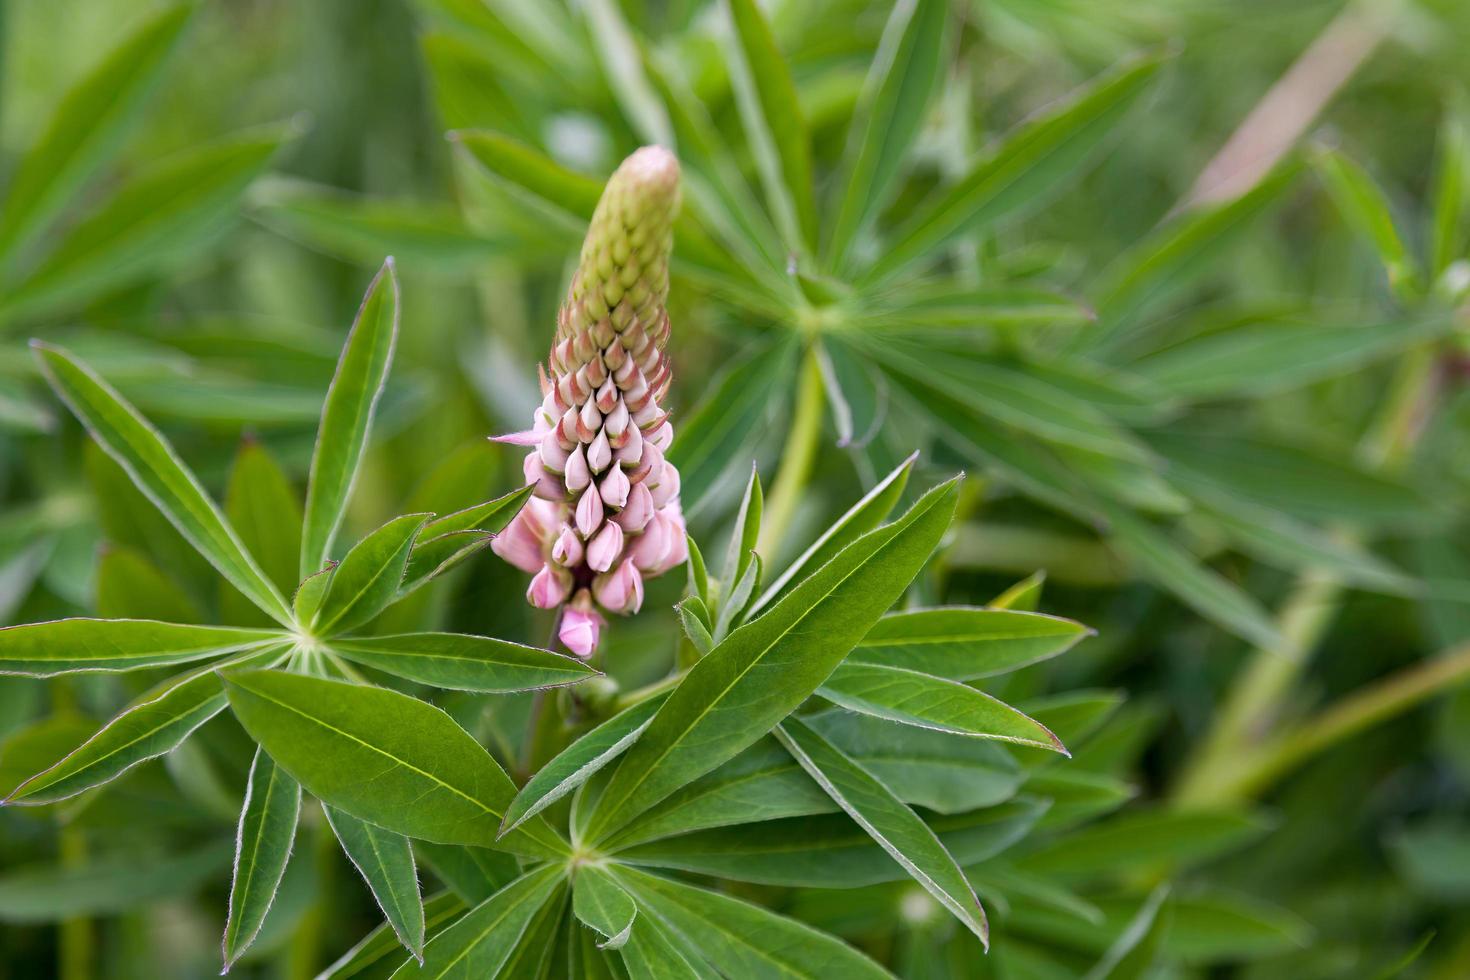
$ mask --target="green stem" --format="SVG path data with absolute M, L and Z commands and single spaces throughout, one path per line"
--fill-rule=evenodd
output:
M 1310 758 L 1366 729 L 1400 714 L 1428 698 L 1470 678 L 1470 643 L 1466 643 L 1397 673 L 1341 700 L 1277 736 L 1249 756 L 1238 766 L 1231 784 L 1223 787 L 1229 797 L 1242 798 L 1259 795 L 1283 775 Z
M 1335 576 L 1317 570 L 1301 576 L 1278 615 L 1278 628 L 1285 641 L 1285 649 L 1255 649 L 1247 667 L 1240 675 L 1191 763 L 1185 766 L 1172 794 L 1176 803 L 1198 805 L 1221 801 L 1243 759 L 1270 736 L 1308 663 L 1339 608 L 1344 586 Z M 1412 451 L 1430 415 L 1437 392 L 1433 383 L 1438 351 L 1431 344 L 1408 350 L 1399 362 L 1386 404 L 1360 446 L 1359 456 L 1365 467 L 1388 472 L 1403 464 Z M 1344 541 L 1356 540 L 1356 531 L 1340 527 L 1334 532 Z
M 84 916 L 68 918 L 62 921 L 59 928 L 59 977 L 63 980 L 87 980 L 95 975 L 94 940 L 91 921 Z M 60 862 L 63 868 L 79 869 L 87 865 L 87 843 L 82 831 L 64 824 L 59 833 Z
M 767 562 L 772 561 L 783 544 L 807 485 L 820 441 L 825 400 L 823 383 L 815 346 L 807 348 L 801 369 L 792 423 L 772 488 L 766 500 L 757 550 Z

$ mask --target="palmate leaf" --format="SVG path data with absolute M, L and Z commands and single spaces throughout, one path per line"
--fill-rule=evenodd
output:
M 264 750 L 258 750 L 251 768 L 236 838 L 236 853 L 229 905 L 229 914 L 222 942 L 225 972 L 256 938 L 274 901 L 290 856 L 299 818 L 301 787 L 290 775 L 280 768 Z
M 327 558 L 346 509 L 347 502 L 367 444 L 370 427 L 389 372 L 399 324 L 399 297 L 395 267 L 390 257 L 370 285 L 344 347 L 323 408 L 312 459 L 306 501 L 299 570 L 301 578 L 318 572 Z
M 109 620 L 79 618 L 0 628 L 0 674 L 20 674 L 35 677 L 49 677 L 76 671 L 123 671 L 180 664 L 273 645 L 288 637 L 281 631 L 173 624 L 147 620 Z
M 2 803 L 7 804 L 45 804 L 63 800 L 118 777 L 133 766 L 169 752 L 225 707 L 226 699 L 216 672 L 222 666 L 262 665 L 288 648 L 282 646 L 231 658 L 164 681 L 145 694 L 49 768 L 22 783 Z
M 841 663 L 817 692 L 823 697 L 847 709 L 898 722 L 960 735 L 999 740 L 1067 753 L 1061 742 L 1044 725 L 985 693 L 965 684 L 907 669 L 876 664 Z
M 68 91 L 48 121 L 46 130 L 13 173 L 0 215 L 0 267 L 37 233 L 111 154 L 137 116 L 138 108 L 153 90 L 192 13 L 192 5 L 182 3 L 163 8 L 120 42 L 102 61 Z
M 613 874 L 632 894 L 647 917 L 658 920 L 711 963 L 718 964 L 721 973 L 756 978 L 889 978 L 890 974 L 866 956 L 834 938 L 798 922 L 736 898 L 620 866 Z
M 552 902 L 564 884 L 563 869 L 555 865 L 547 865 L 523 875 L 471 910 L 425 945 L 423 963 L 409 961 L 392 974 L 393 980 L 440 980 L 452 977 L 493 977 L 498 975 L 539 913 Z
M 719 974 L 705 962 L 684 938 L 658 920 L 645 919 L 643 926 L 620 951 L 620 962 L 631 980 L 673 980 L 677 978 L 693 978 L 697 980 L 717 980 Z M 615 976 L 605 964 L 606 977 Z
M 900 597 L 929 557 L 952 518 L 958 491 L 958 479 L 931 490 L 896 522 L 863 535 L 761 617 L 735 631 L 693 667 L 669 697 L 639 741 L 621 761 L 588 821 L 589 838 L 603 839 L 678 788 L 729 759 L 763 735 L 815 691 L 881 613 Z
M 283 597 L 252 556 L 198 480 L 177 455 L 170 443 L 110 386 L 85 365 L 61 349 L 33 341 L 34 353 L 49 383 L 99 443 L 178 530 L 232 585 L 278 622 L 288 626 L 293 620 Z
M 961 681 L 969 681 L 1019 669 L 1065 652 L 1094 631 L 1074 621 L 1050 615 L 1008 609 L 950 606 L 939 608 L 908 610 L 889 614 L 880 619 L 849 655 L 849 662 L 891 666 Z
M 421 633 L 332 640 L 329 647 L 349 660 L 434 687 L 490 693 L 504 693 L 560 687 L 598 676 L 599 672 L 579 659 L 551 651 L 487 637 L 449 633 Z
M 963 872 L 930 827 L 884 785 L 801 720 L 793 717 L 776 729 L 776 737 L 824 791 L 886 851 L 906 872 L 989 947 L 989 926 L 978 899 Z
M 224 500 L 224 512 L 250 554 L 255 556 L 267 578 L 288 596 L 299 583 L 298 568 L 302 520 L 301 503 L 284 471 L 263 444 L 247 437 L 241 444 L 231 469 Z M 247 607 L 232 590 L 227 590 L 221 602 L 234 616 L 250 615 Z
M 249 671 L 225 675 L 225 686 L 237 720 L 279 763 L 321 801 L 398 834 L 443 843 L 496 847 L 534 857 L 558 857 L 566 852 L 565 842 L 543 820 L 535 819 L 501 839 L 497 833 L 505 809 L 515 794 L 514 784 L 484 748 L 440 709 L 395 691 L 276 671 Z
M 344 851 L 363 877 L 385 917 L 403 945 L 417 958 L 422 958 L 426 927 L 426 912 L 420 895 L 412 848 L 407 838 L 376 826 L 330 806 L 324 806 L 325 815 Z
M 518 860 L 508 853 L 475 846 L 438 844 L 416 839 L 413 843 L 415 856 L 469 905 L 477 905 L 519 876 L 521 872 Z

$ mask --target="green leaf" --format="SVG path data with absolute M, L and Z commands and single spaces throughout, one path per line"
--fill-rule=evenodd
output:
M 443 843 L 497 847 L 497 829 L 516 788 L 486 750 L 440 709 L 395 691 L 276 671 L 249 671 L 225 676 L 226 690 L 236 716 L 246 730 L 316 797 L 355 816 L 403 835 Z M 543 822 L 532 823 L 499 841 L 500 848 L 537 857 L 554 857 L 565 853 L 565 843 Z
M 631 869 L 618 868 L 615 876 L 633 895 L 647 915 L 666 924 L 673 931 L 688 938 L 708 960 L 719 965 L 721 974 L 753 978 L 797 978 L 859 980 L 890 977 L 889 973 L 866 956 L 838 940 L 801 923 L 737 898 Z
M 1094 631 L 1069 619 L 1043 614 L 991 608 L 953 606 L 891 613 L 880 619 L 851 653 L 849 662 L 897 667 L 963 682 L 1006 673 L 1063 653 Z
M 426 540 L 422 530 L 415 540 L 401 583 L 392 601 L 396 602 L 406 597 L 424 585 L 451 570 L 489 546 L 494 536 L 486 532 L 474 531 L 453 532 Z
M 173 750 L 199 727 L 224 708 L 226 700 L 215 672 L 220 665 L 212 665 L 164 681 L 142 696 L 53 765 L 22 783 L 3 801 L 3 805 L 55 803 L 116 778 L 134 766 Z M 262 661 L 276 651 L 248 655 L 226 662 L 231 665 Z
M 110 386 L 85 365 L 60 348 L 33 341 L 32 348 L 48 382 L 98 442 L 180 532 L 234 586 L 284 626 L 292 621 L 282 594 L 268 578 L 198 480 L 177 455 L 171 444 Z
M 314 619 L 307 625 L 319 636 L 332 636 L 349 631 L 370 621 L 397 597 L 415 540 L 429 514 L 398 516 L 366 536 L 351 549 L 334 570 Z
M 1139 872 L 1144 866 L 1165 865 L 1175 867 L 1202 862 L 1234 849 L 1264 833 L 1270 825 L 1248 811 L 1226 809 L 1204 810 L 1135 809 L 1102 823 L 1029 847 L 1016 861 L 1018 867 L 1028 871 L 1061 877 L 1084 877 Z
M 1346 521 L 1373 526 L 1410 526 L 1421 523 L 1436 511 L 1436 502 L 1403 482 L 1364 469 L 1345 459 L 1312 454 L 1285 444 L 1198 432 L 1160 432 L 1150 435 L 1151 445 L 1167 459 L 1171 481 L 1192 493 L 1198 486 L 1312 522 Z
M 1081 326 L 1095 319 L 1095 314 L 1076 300 L 1046 289 L 1017 286 L 993 286 L 975 287 L 948 282 L 934 283 L 921 282 L 911 286 L 886 288 L 867 299 L 863 311 L 856 315 L 855 324 L 869 332 L 887 331 L 909 333 L 917 331 L 992 328 L 1011 328 L 1066 325 Z
M 70 228 L 58 246 L 0 299 L 0 311 L 11 316 L 21 313 L 34 314 L 60 308 L 74 308 L 106 290 L 147 275 L 160 266 L 194 257 L 198 250 L 230 217 L 249 184 L 267 168 L 281 146 L 294 134 L 289 127 L 274 126 L 227 138 L 179 154 L 155 165 L 121 186 L 99 209 Z
M 384 921 L 319 975 L 319 980 L 352 980 L 352 978 L 385 977 L 405 960 L 403 948 L 391 925 Z M 467 909 L 465 901 L 453 892 L 442 892 L 425 900 L 423 906 L 427 934 L 433 935 L 459 918 Z
M 846 663 L 839 666 L 817 692 L 823 697 L 845 708 L 887 720 L 960 735 L 1006 741 L 1067 753 L 1059 740 L 1042 724 L 987 694 L 965 684 L 906 669 L 872 664 Z
M 1028 122 L 1007 137 L 954 186 L 917 211 L 895 233 L 894 240 L 866 275 L 867 282 L 885 279 L 911 263 L 938 254 L 939 247 L 961 232 L 982 228 L 1024 208 L 1037 207 L 1079 171 L 1107 141 L 1117 136 L 1122 119 L 1146 91 L 1162 63 L 1155 57 L 1123 65 L 1072 96 L 1065 103 Z
M 1270 650 L 1281 650 L 1284 641 L 1266 610 L 1252 597 L 1222 576 L 1201 564 L 1195 557 L 1166 535 L 1121 508 L 1108 504 L 1107 511 L 1111 532 L 1110 540 L 1141 575 L 1214 622 L 1244 639 Z
M 763 493 L 757 469 L 753 466 L 732 530 L 721 575 L 721 582 L 727 594 L 731 594 L 747 569 L 755 559 L 755 547 L 760 534 L 763 504 Z M 728 605 L 722 601 L 721 606 Z
M 274 178 L 261 182 L 251 196 L 257 215 L 264 224 L 285 236 L 319 250 L 361 264 L 374 266 L 390 253 L 399 262 L 434 273 L 462 275 L 475 272 L 487 262 L 512 251 L 514 242 L 471 230 L 457 209 L 438 202 L 362 196 L 296 179 Z
M 989 947 L 989 928 L 981 905 L 966 877 L 930 827 L 884 785 L 802 721 L 793 717 L 776 729 L 776 737 L 810 775 L 906 872 Z
M 637 913 L 637 906 L 632 898 L 617 882 L 604 866 L 588 865 L 579 869 L 574 882 L 573 905 L 576 916 L 582 923 L 600 933 L 604 939 L 597 944 L 599 949 L 621 949 L 631 936 Z
M 420 895 L 413 853 L 407 838 L 361 820 L 332 806 L 323 806 L 325 815 L 344 851 L 363 877 L 385 917 L 404 946 L 418 958 L 422 959 L 426 924 L 426 912 Z
M 660 696 L 641 701 L 620 712 L 580 737 L 537 771 L 520 791 L 507 809 L 501 833 L 508 833 L 585 782 L 620 755 L 640 737 L 665 700 Z
M 1455 327 L 1453 317 L 1443 316 L 1356 326 L 1329 326 L 1284 322 L 1253 324 L 1189 340 L 1139 361 L 1135 369 L 1167 394 L 1185 399 L 1254 398 L 1348 374 L 1419 344 L 1445 335 Z
M 75 198 L 82 185 L 110 157 L 139 113 L 139 108 L 153 90 L 192 13 L 192 4 L 178 4 L 162 9 L 126 37 L 64 95 L 34 145 L 13 171 L 0 216 L 0 266 L 39 232 L 58 211 Z
M 719 974 L 713 971 L 689 942 L 659 921 L 646 918 L 643 926 L 620 951 L 620 960 L 630 980 L 684 980 L 689 977 L 698 980 L 717 980 Z
M 174 622 L 193 622 L 205 617 L 198 604 L 151 561 L 130 547 L 103 546 L 97 560 L 95 609 L 101 618 L 142 618 Z M 259 611 L 241 601 L 251 614 L 259 616 Z
M 845 814 L 830 814 L 745 824 L 695 832 L 633 846 L 616 854 L 618 861 L 637 865 L 670 868 L 721 878 L 780 886 L 845 889 L 903 880 L 907 872 L 857 824 Z M 1045 801 L 1022 797 L 1003 805 L 957 815 L 930 817 L 927 821 L 946 849 L 962 867 L 986 861 L 1026 836 L 1046 809 Z
M 1321 147 L 1313 159 L 1318 174 L 1339 212 L 1347 224 L 1373 246 L 1386 270 L 1390 286 L 1396 290 L 1412 289 L 1418 278 L 1416 263 L 1398 235 L 1387 198 L 1369 175 L 1357 164 L 1339 151 Z
M 589 838 L 605 837 L 679 788 L 737 754 L 776 725 L 820 685 L 883 611 L 899 598 L 927 560 L 951 521 L 958 493 L 958 479 L 927 492 L 899 521 L 860 537 L 764 615 L 737 630 L 693 666 L 667 700 L 639 742 L 620 763 L 589 821 Z
M 1467 177 L 1470 173 L 1470 137 L 1458 103 L 1447 114 L 1440 128 L 1433 194 L 1433 209 L 1429 263 L 1431 282 L 1437 281 L 1455 260 L 1464 257 L 1464 225 Z
M 173 624 L 147 620 L 110 620 L 74 618 L 0 629 L 0 674 L 20 674 L 37 677 L 48 677 L 75 671 L 123 671 L 170 665 L 257 649 L 287 638 L 281 631 Z
M 715 643 L 710 631 L 708 610 L 696 594 L 687 597 L 675 607 L 679 615 L 682 628 L 700 656 L 706 655 L 713 647 Z
M 0 921 L 11 923 L 49 923 L 79 916 L 120 914 L 155 901 L 192 895 L 230 863 L 230 846 L 222 841 L 167 856 L 119 856 L 95 861 L 79 867 L 58 867 L 54 865 L 20 865 L 0 873 Z
M 229 903 L 229 915 L 222 942 L 224 966 L 226 972 L 255 939 L 274 900 L 289 860 L 299 818 L 301 786 L 262 749 L 257 751 L 251 768 L 236 837 L 236 854 Z
M 881 374 L 860 354 L 834 338 L 826 338 L 813 349 L 838 436 L 837 446 L 863 449 L 877 436 L 887 413 L 887 398 L 886 383 Z
M 676 146 L 667 111 L 643 69 L 644 57 L 631 28 L 618 4 L 609 0 L 590 0 L 580 5 L 590 33 L 598 39 L 592 50 L 602 65 L 604 76 L 623 114 L 642 141 L 669 147 Z
M 1181 214 L 1120 255 L 1104 270 L 1101 280 L 1091 293 L 1103 319 L 1098 328 L 1085 334 L 1085 343 L 1100 344 L 1113 338 L 1149 307 L 1190 285 L 1200 274 L 1213 268 L 1213 259 L 1234 236 L 1284 194 L 1300 172 L 1300 160 L 1291 159 L 1244 194 L 1229 201 Z
M 392 980 L 441 980 L 452 977 L 495 977 L 510 958 L 518 942 L 563 884 L 564 869 L 553 864 L 526 873 L 477 906 L 430 941 L 425 948 L 423 963 L 407 962 L 392 975 Z
M 1162 942 L 1170 923 L 1169 910 L 1164 906 L 1170 890 L 1166 884 L 1156 887 L 1134 917 L 1099 961 L 1082 980 L 1135 980 L 1152 975 Z
M 1046 572 L 1039 570 L 1008 588 L 989 602 L 986 606 L 993 610 L 1009 610 L 1027 612 L 1033 612 L 1037 610 L 1046 578 Z M 926 670 L 930 673 L 943 673 L 942 671 Z
M 817 241 L 817 222 L 814 198 L 811 141 L 788 64 L 778 48 L 771 27 L 755 0 L 723 0 L 732 31 L 728 48 L 728 63 L 735 99 L 772 210 L 790 252 L 812 251 Z
M 797 345 L 788 338 L 777 342 L 757 354 L 748 355 L 725 370 L 711 384 L 708 394 L 678 428 L 668 456 L 681 473 L 681 494 L 687 514 L 695 514 L 711 500 L 712 492 L 729 470 L 744 463 L 765 422 L 777 409 L 793 386 Z
M 960 813 L 1001 803 L 1013 796 L 1023 779 L 1018 765 L 1000 748 L 980 740 L 964 739 L 842 711 L 829 711 L 805 719 L 835 746 L 886 784 L 901 800 L 942 813 Z M 610 846 L 621 850 L 643 842 L 717 827 L 836 812 L 838 808 L 773 739 L 762 739 L 722 766 L 672 794 L 611 841 Z
M 284 593 L 292 593 L 300 580 L 297 574 L 302 520 L 301 505 L 288 477 L 266 447 L 257 440 L 247 437 L 241 444 L 232 467 L 224 501 L 225 514 L 250 553 L 256 556 L 267 577 Z
M 688 593 L 701 601 L 707 612 L 711 602 L 711 595 L 706 565 L 701 551 L 692 535 L 685 534 L 689 556 L 687 565 Z M 704 618 L 708 621 L 708 615 Z
M 501 531 L 519 512 L 531 495 L 534 485 L 529 485 L 497 498 L 432 520 L 425 524 L 420 535 L 420 543 L 451 533 L 475 530 L 493 533 Z
M 413 844 L 416 857 L 469 905 L 476 905 L 492 895 L 521 874 L 519 860 L 507 853 L 474 846 L 439 844 L 416 839 Z
M 293 611 L 298 623 L 311 623 L 317 615 L 336 568 L 337 562 L 329 562 L 326 568 L 302 581 L 293 598 Z
M 826 250 L 826 268 L 842 270 L 853 243 L 862 236 L 891 197 L 906 156 L 926 120 L 928 106 L 941 78 L 948 6 L 943 0 L 907 0 L 894 5 L 865 81 L 862 97 L 854 116 L 844 156 L 841 205 Z
M 751 606 L 750 615 L 755 616 L 765 607 L 786 594 L 808 575 L 821 568 L 852 541 L 881 524 L 902 496 L 912 467 L 918 456 L 916 451 L 886 476 L 830 526 L 799 556 L 782 573 Z
M 351 489 L 366 449 L 370 427 L 389 372 L 399 324 L 398 284 L 394 264 L 390 257 L 371 283 L 349 334 L 325 401 L 310 469 L 299 570 L 301 578 L 318 572 L 327 558 L 347 506 Z
M 598 671 L 576 658 L 546 650 L 487 637 L 449 633 L 416 633 L 332 640 L 330 649 L 355 662 L 434 687 L 490 693 L 505 693 L 565 686 L 599 675 Z
M 712 635 L 713 642 L 717 644 L 725 638 L 732 626 L 741 620 L 753 594 L 761 576 L 762 562 L 758 554 L 749 552 L 750 561 L 740 577 L 722 600 Z
M 590 220 L 602 191 L 602 181 L 569 170 L 532 147 L 502 134 L 485 131 L 455 131 L 448 137 L 489 173 L 523 200 L 531 202 L 569 232 L 581 234 Z

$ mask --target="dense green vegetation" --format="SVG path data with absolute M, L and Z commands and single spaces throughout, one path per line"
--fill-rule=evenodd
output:
M 1470 975 L 1470 400 L 1469 11 L 1448 0 L 1272 3 L 1028 0 L 334 0 L 309 4 L 21 0 L 0 6 L 0 619 L 0 846 L 0 973 L 27 977 L 370 976 L 1433 977 Z M 495 444 L 544 409 L 597 403 L 585 434 Z M 627 358 L 645 372 L 557 401 L 561 378 Z M 659 167 L 658 188 L 607 180 L 649 143 L 674 151 Z M 625 517 L 646 484 L 656 516 Z

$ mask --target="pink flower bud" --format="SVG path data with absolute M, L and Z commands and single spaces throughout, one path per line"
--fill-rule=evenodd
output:
M 571 590 L 572 576 L 566 571 L 545 563 L 533 578 L 527 592 L 527 600 L 534 607 L 545 609 L 553 609 L 565 602 Z
M 577 529 L 584 539 L 588 538 L 602 525 L 604 513 L 602 501 L 598 493 L 591 492 L 584 492 L 577 505 L 575 517 Z
M 673 438 L 673 429 L 671 424 L 665 420 L 661 425 L 646 438 L 664 452 L 668 451 Z
M 557 501 L 563 499 L 565 494 L 561 481 L 553 475 L 546 472 L 538 452 L 534 452 L 527 455 L 523 463 L 523 473 L 528 484 L 534 484 L 533 494 L 538 498 L 549 501 Z
M 653 515 L 654 509 L 651 494 L 645 485 L 640 483 L 631 486 L 623 510 L 613 518 L 628 534 L 635 534 L 642 532 Z
M 599 486 L 599 492 L 605 504 L 615 509 L 621 509 L 626 505 L 630 491 L 630 482 L 620 466 L 613 466 L 602 479 Z
M 621 442 L 614 454 L 614 459 L 621 464 L 632 466 L 639 462 L 643 454 L 644 439 L 640 430 L 635 426 L 630 425 L 624 433 Z
M 652 573 L 662 565 L 668 557 L 671 545 L 669 527 L 662 515 L 655 513 L 645 528 L 643 533 L 636 541 L 630 550 L 630 558 L 640 570 Z
M 611 463 L 612 455 L 606 431 L 599 431 L 587 450 L 587 462 L 593 473 L 601 473 Z
M 586 660 L 597 646 L 600 630 L 605 621 L 591 606 L 590 599 L 580 601 L 588 594 L 584 591 L 578 593 L 577 599 L 564 610 L 558 636 L 561 643 L 577 656 Z
M 587 565 L 595 571 L 606 572 L 620 556 L 623 548 L 623 530 L 615 523 L 610 521 L 605 524 L 588 546 L 586 550 Z
M 584 447 L 580 442 L 568 457 L 565 469 L 565 483 L 568 490 L 574 493 L 584 490 L 591 483 L 591 474 L 587 464 Z
M 491 548 L 499 557 L 523 571 L 530 573 L 537 572 L 543 565 L 542 539 L 530 524 L 527 512 L 524 508 L 491 542 Z
M 556 432 L 548 429 L 543 436 L 539 448 L 539 454 L 545 471 L 553 474 L 563 472 L 568 461 L 568 453 L 561 445 Z
M 584 553 L 584 548 L 581 540 L 572 528 L 563 526 L 552 549 L 552 558 L 558 564 L 564 567 L 571 567 L 581 563 Z
M 630 421 L 627 406 L 619 399 L 604 420 L 604 428 L 610 437 L 620 437 L 624 435 L 629 426 Z
M 680 478 L 677 468 L 668 462 L 664 462 L 656 485 L 651 485 L 650 488 L 655 506 L 661 508 L 671 501 L 677 498 L 680 488 Z
M 641 607 L 643 599 L 643 586 L 641 574 L 631 561 L 624 561 L 615 571 L 596 577 L 592 587 L 594 596 L 603 607 L 611 611 L 621 613 L 636 613 Z

